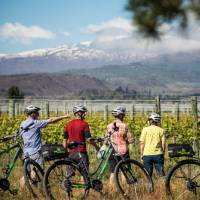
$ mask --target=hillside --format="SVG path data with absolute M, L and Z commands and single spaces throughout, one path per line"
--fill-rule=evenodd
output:
M 76 45 L 73 46 L 65 46 L 54 48 L 37 50 L 19 53 L 15 55 L 0 55 L 0 84 L 0 95 L 5 95 L 8 88 L 12 85 L 18 85 L 23 90 L 25 94 L 41 96 L 78 95 L 83 94 L 87 97 L 88 93 L 92 95 L 101 94 L 97 91 L 104 91 L 102 95 L 105 95 L 105 91 L 110 90 L 114 91 L 121 86 L 124 90 L 131 94 L 135 92 L 144 93 L 174 95 L 183 95 L 200 94 L 200 50 L 188 52 L 171 53 L 167 54 L 147 55 L 139 56 L 135 54 L 129 55 L 124 53 L 120 54 L 115 52 L 106 53 L 106 52 L 84 46 Z M 21 74 L 29 74 L 27 75 L 19 75 Z M 66 75 L 61 75 L 66 73 Z
M 19 87 L 22 92 L 26 95 L 35 96 L 64 96 L 77 95 L 81 92 L 88 91 L 86 90 L 103 91 L 107 91 L 108 89 L 105 84 L 101 81 L 95 78 L 92 78 L 85 75 L 57 74 L 44 73 L 42 74 L 32 74 L 14 75 L 10 75 L 0 76 L 0 96 L 6 96 L 7 91 L 10 87 L 14 85 Z
M 185 94 L 200 93 L 200 52 L 194 53 L 181 53 L 173 55 L 163 55 L 158 58 L 154 58 L 141 62 L 134 63 L 126 65 L 118 65 L 106 66 L 94 69 L 82 70 L 81 72 L 76 70 L 70 71 L 71 73 L 78 74 L 86 74 L 93 77 L 109 82 L 111 86 L 115 88 L 119 86 L 128 87 L 129 89 L 133 89 L 137 91 L 150 90 L 155 93 L 157 92 L 164 93 L 162 92 L 181 94 Z

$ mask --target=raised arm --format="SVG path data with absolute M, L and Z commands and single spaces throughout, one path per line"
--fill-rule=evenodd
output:
M 71 116 L 67 114 L 63 116 L 49 118 L 48 121 L 49 124 L 57 122 L 63 119 L 69 118 Z

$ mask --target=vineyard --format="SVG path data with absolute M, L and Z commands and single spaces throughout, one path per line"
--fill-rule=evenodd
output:
M 193 120 L 191 115 L 185 113 L 180 115 L 180 118 L 178 122 L 173 114 L 167 114 L 162 114 L 162 119 L 161 126 L 165 129 L 166 137 L 171 139 L 173 138 L 176 142 L 192 141 L 193 137 L 194 137 L 193 132 Z M 103 113 L 99 112 L 99 113 L 91 114 L 85 119 L 89 123 L 92 136 L 96 137 L 100 137 L 104 136 L 107 124 L 114 119 L 110 114 L 107 122 L 103 118 Z M 71 119 L 66 120 L 49 126 L 42 131 L 43 141 L 45 143 L 62 143 L 63 135 L 63 131 L 64 125 L 74 117 L 72 115 Z M 9 118 L 8 114 L 4 114 L 0 116 L 0 136 L 9 135 L 14 134 L 18 129 L 21 122 L 25 119 L 24 115 L 20 115 L 14 118 Z M 137 113 L 134 117 L 134 119 L 132 119 L 127 115 L 125 119 L 125 122 L 128 126 L 133 136 L 136 140 L 139 138 L 142 128 L 147 125 L 147 114 L 143 113 Z M 200 137 L 199 129 L 197 137 Z M 50 115 L 54 117 L 54 114 Z M 62 113 L 58 113 L 61 115 Z M 43 116 L 40 117 L 43 118 Z
M 181 143 L 185 142 L 193 144 L 194 140 L 193 119 L 190 113 L 181 113 L 178 122 L 174 115 L 170 113 L 162 113 L 162 120 L 161 125 L 165 130 L 166 137 L 167 139 L 167 143 L 175 143 L 173 142 Z M 142 128 L 147 125 L 147 113 L 139 112 L 132 117 L 129 112 L 125 118 L 125 122 L 128 126 L 134 138 L 134 144 L 130 147 L 131 157 L 139 161 L 139 145 L 138 141 Z M 95 113 L 89 113 L 85 120 L 89 123 L 92 136 L 97 137 L 102 137 L 104 136 L 107 124 L 114 119 L 109 112 L 108 121 L 105 121 L 103 112 L 97 112 Z M 65 125 L 69 120 L 73 119 L 73 114 L 70 119 L 66 120 L 50 125 L 42 130 L 43 143 L 53 144 L 57 143 L 62 144 L 63 138 L 63 129 Z M 25 115 L 19 115 L 14 118 L 9 118 L 8 114 L 3 113 L 0 117 L 0 137 L 7 135 L 15 134 L 18 129 L 21 122 L 25 119 Z M 157 191 L 152 199 L 165 199 L 164 184 L 163 180 L 157 180 L 162 182 L 162 184 L 156 183 Z M 92 167 L 96 162 L 96 155 L 93 148 L 88 145 L 89 156 Z M 169 169 L 174 163 L 174 161 L 169 159 L 166 152 L 165 159 L 166 157 L 165 167 L 165 171 L 169 170 Z M 21 191 L 23 192 L 16 196 L 16 199 L 27 199 L 31 197 L 27 193 L 27 191 Z M 15 177 L 12 179 L 18 180 L 22 174 L 20 170 L 21 163 L 17 163 L 18 170 L 15 174 Z M 0 190 L 0 195 L 3 195 L 3 199 L 10 199 L 14 197 L 10 196 L 6 196 Z M 88 199 L 95 199 L 97 194 L 95 193 Z M 197 137 L 200 138 L 200 130 L 198 126 Z M 116 196 L 108 197 L 107 199 L 119 198 Z M 55 115 L 55 113 L 50 113 L 50 117 Z M 40 118 L 45 118 L 45 116 L 41 116 Z M 0 144 L 0 148 L 3 146 L 3 144 Z M 61 111 L 58 115 L 62 115 Z

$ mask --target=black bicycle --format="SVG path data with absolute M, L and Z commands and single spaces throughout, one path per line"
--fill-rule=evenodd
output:
M 2 142 L 4 147 L 0 150 L 0 157 L 1 159 L 0 164 L 0 168 L 2 172 L 0 179 L 0 188 L 4 191 L 9 191 L 11 194 L 16 195 L 18 190 L 16 187 L 16 180 L 13 180 L 13 177 L 10 177 L 11 173 L 16 165 L 17 160 L 20 159 L 24 164 L 23 167 L 23 172 L 25 183 L 28 189 L 34 197 L 37 197 L 38 192 L 36 192 L 36 184 L 32 184 L 33 182 L 33 176 L 30 176 L 30 169 L 34 169 L 34 179 L 41 180 L 41 178 L 44 174 L 44 173 L 40 166 L 33 160 L 29 158 L 26 158 L 24 163 L 24 157 L 23 159 L 22 155 L 23 149 L 22 151 L 23 143 L 21 137 L 19 133 L 16 133 L 18 134 L 7 136 L 3 136 L 5 137 L 0 138 L 0 142 Z M 13 188 L 12 190 L 11 188 L 11 184 Z
M 178 199 L 185 200 L 200 200 L 200 159 L 195 157 L 194 156 L 194 152 L 191 146 L 187 144 L 179 145 L 175 144 L 172 144 L 168 146 L 169 157 L 170 156 L 171 158 L 175 158 L 183 156 L 187 156 L 187 159 L 182 160 L 177 162 L 169 171 L 166 177 L 166 192 L 169 198 L 171 199 L 178 200 Z
M 0 188 L 4 191 L 8 191 L 12 194 L 14 195 L 17 194 L 17 189 L 15 184 L 9 179 L 12 171 L 16 164 L 16 162 L 20 157 L 22 153 L 22 151 L 20 143 L 16 142 L 17 134 L 15 135 L 7 136 L 0 138 L 0 142 L 4 144 L 1 145 L 3 146 L 0 150 L 0 168 L 1 172 L 0 181 Z M 14 145 L 10 145 L 10 142 L 13 141 L 16 143 Z M 11 185 L 11 181 L 12 183 Z
M 80 158 L 78 162 L 72 159 L 69 159 L 55 162 L 54 164 L 49 167 L 45 174 L 44 179 L 44 187 L 45 193 L 47 198 L 52 200 L 59 199 L 57 200 L 68 199 L 85 199 L 89 194 L 90 189 L 93 189 L 98 192 L 102 193 L 103 186 L 102 179 L 109 162 L 110 158 L 114 152 L 114 149 L 109 139 L 109 144 L 103 154 L 100 162 L 94 172 L 89 172 L 85 162 L 80 151 L 78 154 Z M 120 192 L 124 198 L 138 199 L 142 199 L 148 194 L 153 191 L 153 183 L 151 178 L 147 172 L 144 168 L 142 164 L 135 160 L 131 159 L 124 159 L 119 156 L 115 155 L 117 160 L 119 161 L 115 169 L 115 180 L 117 185 Z M 79 147 L 82 143 L 74 141 L 67 147 L 71 148 L 75 148 Z M 99 138 L 95 139 L 98 142 L 102 141 L 102 139 Z
M 28 157 L 25 158 L 24 167 L 24 176 L 26 185 L 28 189 L 35 198 L 37 198 L 44 197 L 43 186 L 44 169 L 36 162 Z M 47 145 L 47 144 L 42 146 L 41 153 L 44 159 L 45 163 L 53 160 L 66 158 L 68 154 L 67 153 L 63 146 L 59 144 L 51 144 Z

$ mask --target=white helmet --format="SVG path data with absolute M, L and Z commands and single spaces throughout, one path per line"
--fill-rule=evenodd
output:
M 37 112 L 42 109 L 39 109 L 41 108 L 31 105 L 30 105 L 26 107 L 25 112 L 28 116 L 29 115 L 33 113 Z
M 86 107 L 81 105 L 76 105 L 78 106 L 74 106 L 73 109 L 73 113 L 76 114 L 78 112 L 83 112 L 84 113 L 88 111 Z
M 161 117 L 159 114 L 155 113 L 151 113 L 150 115 L 149 113 L 148 119 L 152 119 L 154 122 L 159 123 L 160 123 Z
M 123 114 L 124 115 L 126 111 L 126 108 L 124 107 L 118 107 L 112 110 L 112 115 L 115 117 L 120 116 L 118 115 Z

